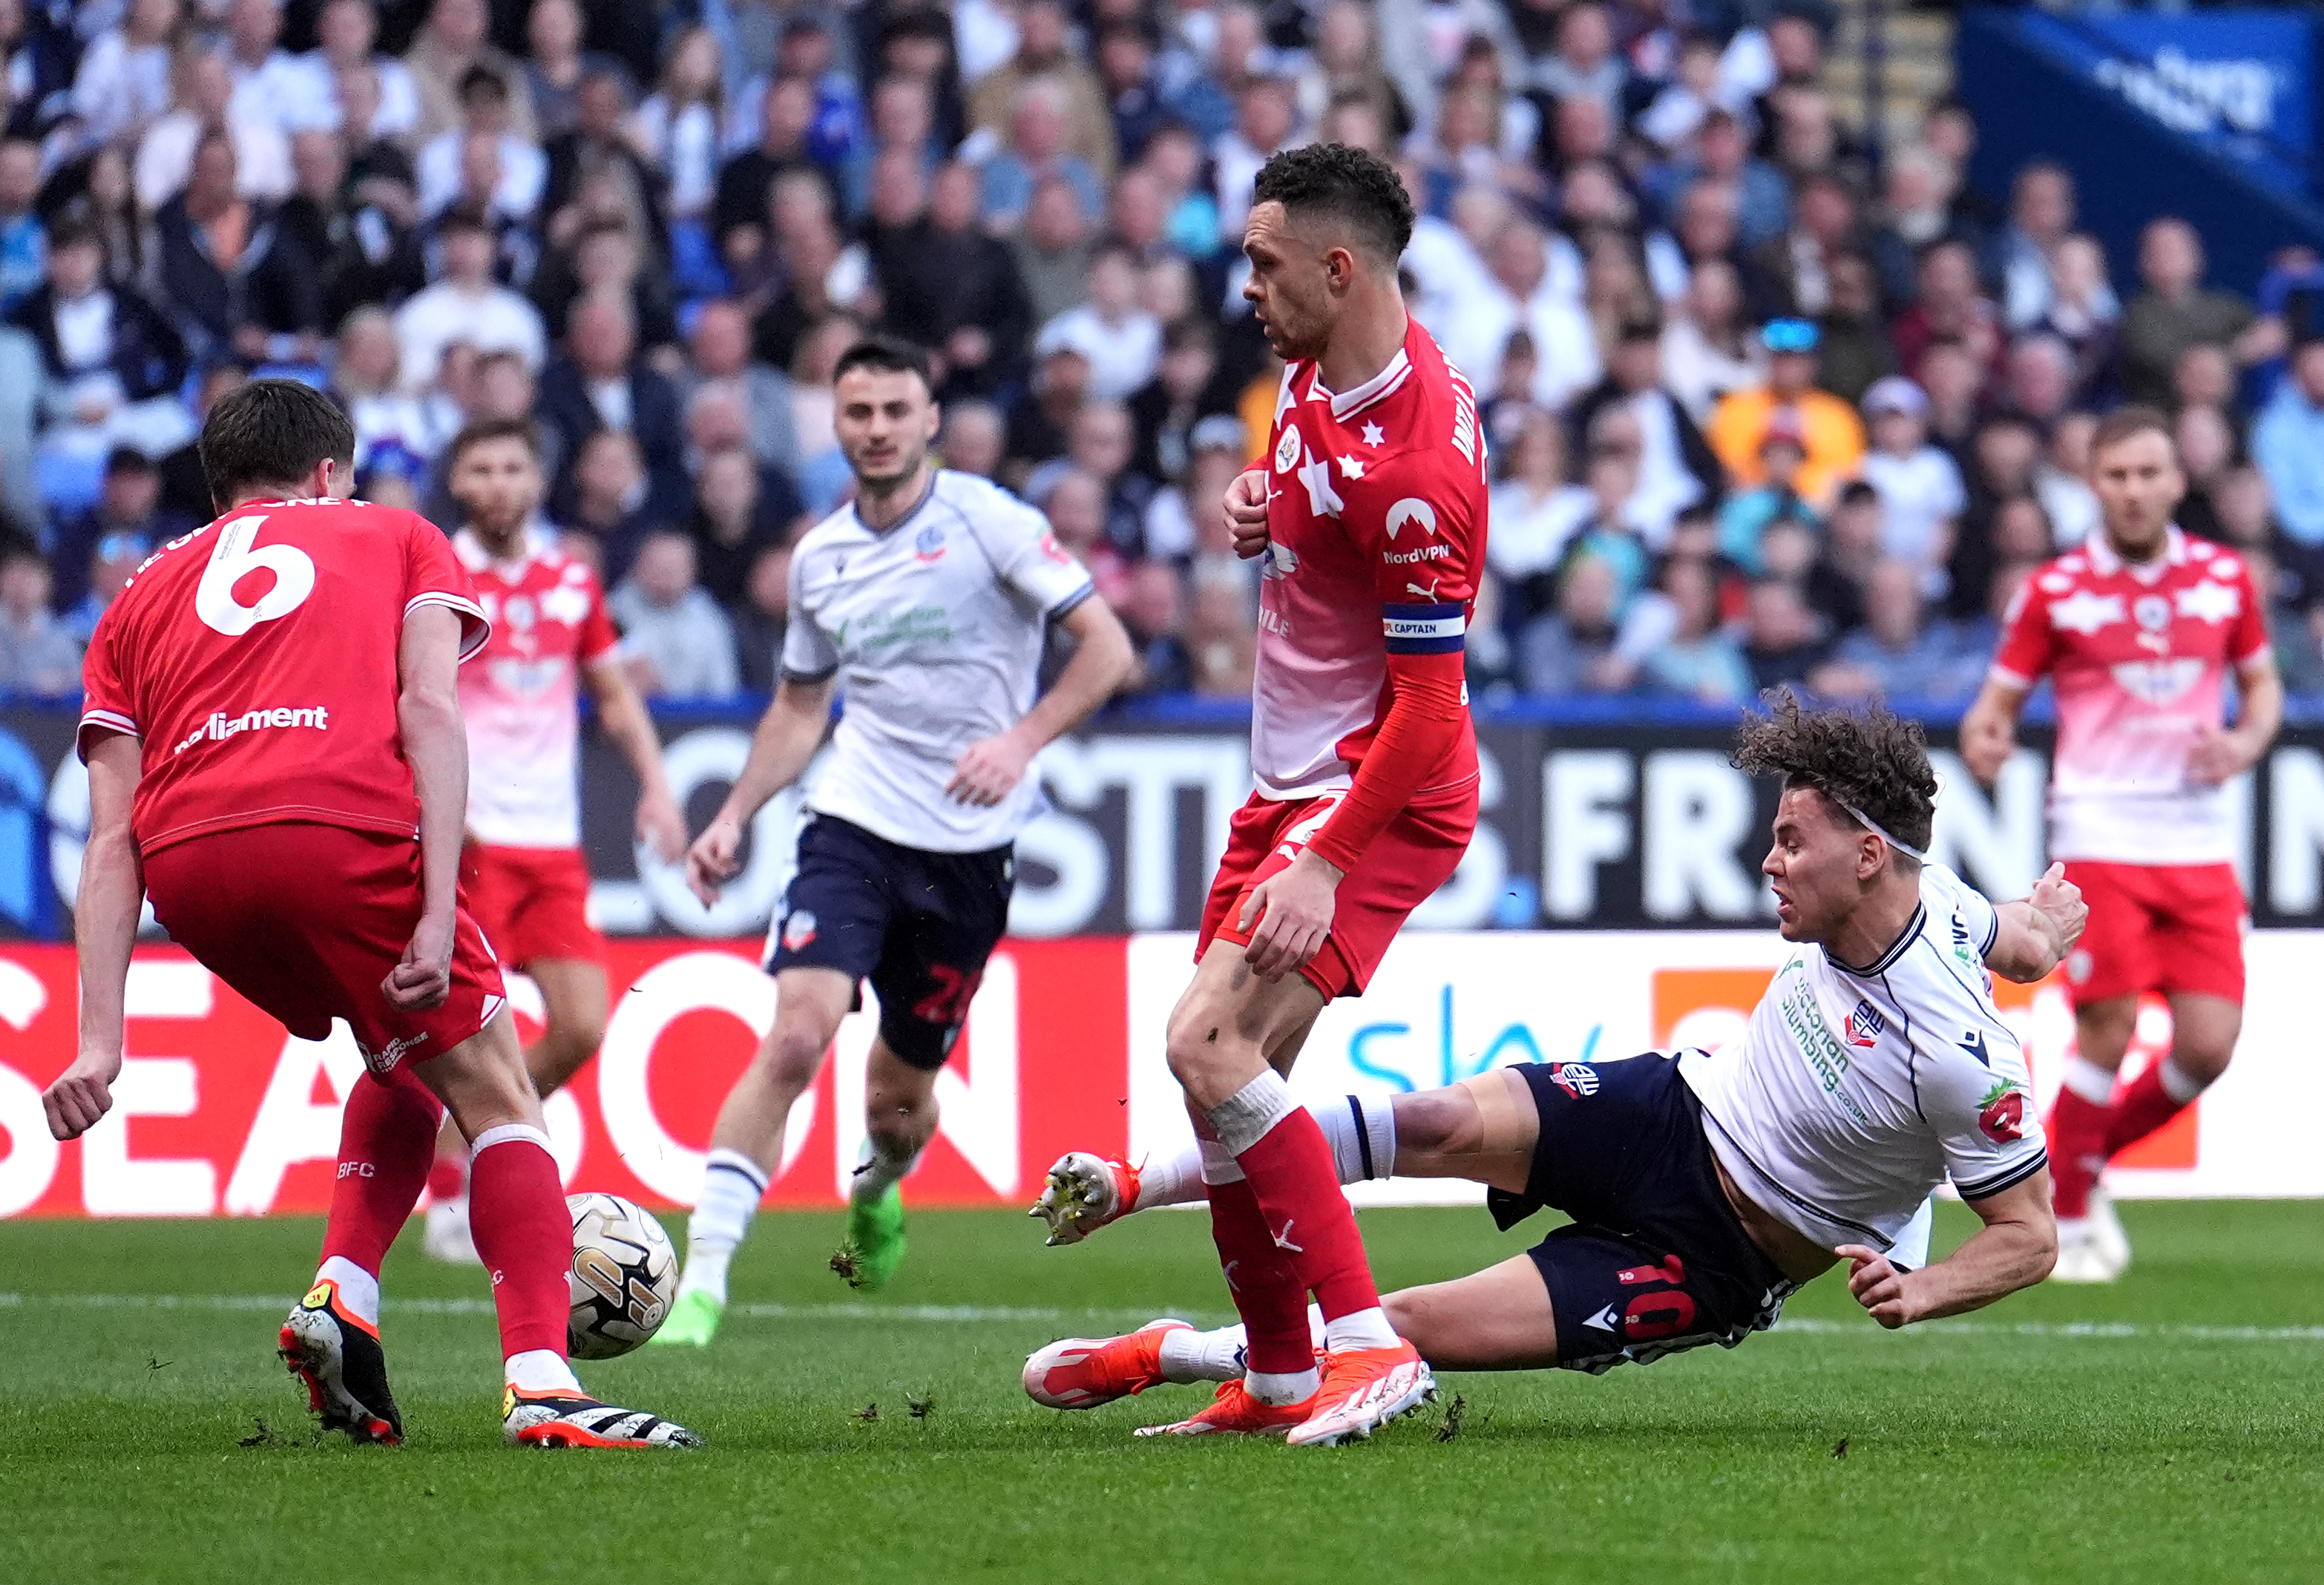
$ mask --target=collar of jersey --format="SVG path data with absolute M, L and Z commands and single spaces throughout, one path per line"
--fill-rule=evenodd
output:
M 922 494 L 907 511 L 886 529 L 875 529 L 862 518 L 859 505 L 852 501 L 849 505 L 849 512 L 860 527 L 878 539 L 884 539 L 910 522 L 933 499 L 936 493 L 937 481 L 943 470 L 939 467 L 931 469 L 928 482 Z
M 1872 964 L 1860 968 L 1840 960 L 1826 949 L 1827 959 L 1837 968 L 1849 975 L 1860 979 L 1875 979 L 1894 966 L 1919 935 L 1926 921 L 1927 912 L 1925 903 L 1919 903 L 1907 924 L 1892 945 Z
M 2183 565 L 2190 558 L 2186 534 L 2175 524 L 2167 529 L 2164 553 L 2156 560 L 2134 566 L 2127 563 L 2110 547 L 2102 524 L 2092 528 L 2085 549 L 2093 571 L 2101 576 L 2111 576 L 2126 570 L 2151 581 L 2165 568 Z
M 1388 364 L 1377 375 L 1347 392 L 1333 393 L 1322 384 L 1319 361 L 1311 375 L 1305 401 L 1327 400 L 1334 420 L 1343 420 L 1391 394 L 1411 373 L 1411 363 L 1407 353 L 1401 346 Z

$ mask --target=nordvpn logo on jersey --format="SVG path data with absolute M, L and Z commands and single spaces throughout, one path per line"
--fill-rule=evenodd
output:
M 943 558 L 946 548 L 945 536 L 941 525 L 931 524 L 920 530 L 915 539 L 915 560 L 922 564 L 933 563 Z

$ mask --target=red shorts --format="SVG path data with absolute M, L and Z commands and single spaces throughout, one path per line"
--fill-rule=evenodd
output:
M 1299 972 L 1328 999 L 1361 994 L 1406 917 L 1453 875 L 1466 851 L 1477 821 L 1479 782 L 1474 781 L 1404 809 L 1374 838 L 1337 888 L 1332 927 L 1325 944 Z M 1242 900 L 1252 888 L 1286 868 L 1318 833 L 1343 795 L 1335 793 L 1306 800 L 1277 801 L 1254 796 L 1232 817 L 1229 841 L 1206 901 L 1196 961 L 1215 938 L 1246 945 L 1250 935 L 1239 927 Z
M 482 933 L 464 908 L 456 916 L 449 996 L 434 1009 L 407 1014 L 390 1008 L 381 986 L 405 950 L 420 913 L 420 846 L 415 839 L 315 824 L 275 824 L 211 834 L 170 845 L 144 860 L 144 880 L 157 916 L 174 939 L 229 986 L 303 1039 L 322 1039 L 335 1018 L 347 1020 L 369 1069 L 383 1079 L 401 1061 L 421 1062 L 451 1050 L 481 1030 L 504 1001 L 502 971 Z
M 2232 864 L 2150 865 L 2068 860 L 2064 878 L 2081 889 L 2089 910 L 2086 929 L 2066 964 L 2070 998 L 2078 1006 L 2148 991 L 2207 994 L 2242 1003 L 2245 985 L 2242 933 L 2247 916 L 2245 897 Z
M 463 850 L 460 896 L 502 960 L 519 968 L 542 959 L 572 959 L 604 964 L 606 955 L 604 940 L 587 920 L 586 907 L 591 877 L 580 849 L 490 846 L 471 843 Z

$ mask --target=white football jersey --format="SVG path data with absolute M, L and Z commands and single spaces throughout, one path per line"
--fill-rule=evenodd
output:
M 884 533 L 867 528 L 849 504 L 801 536 L 789 571 L 789 618 L 781 655 L 784 676 L 801 682 L 836 677 L 844 704 L 831 757 L 807 789 L 807 805 L 903 845 L 941 852 L 977 852 L 1007 844 L 1047 806 L 1037 777 L 1029 773 L 999 806 L 980 809 L 945 793 L 964 749 L 1013 727 L 1034 705 L 1047 622 L 1065 614 L 1095 592 L 1086 571 L 1057 546 L 1041 513 L 983 478 L 941 470 L 920 503 Z
M 1839 963 L 1816 944 L 1799 946 L 1753 1011 L 1745 1037 L 1716 1055 L 1684 1053 L 1680 1071 L 1700 1099 L 1713 1154 L 1744 1193 L 1778 1220 L 1827 1249 L 1851 1243 L 1894 1251 L 1925 1199 L 1949 1175 L 1965 1199 L 1985 1198 L 2033 1176 L 2048 1160 L 2019 1041 L 1996 1010 L 1984 959 L 1998 935 L 1995 907 L 1941 865 L 1923 869 L 1919 910 L 1880 961 L 1859 969 Z

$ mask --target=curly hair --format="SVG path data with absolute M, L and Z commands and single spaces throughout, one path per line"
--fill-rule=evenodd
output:
M 1345 144 L 1311 144 L 1277 152 L 1268 160 L 1255 177 L 1253 203 L 1279 202 L 1287 214 L 1326 214 L 1356 228 L 1367 248 L 1380 259 L 1391 263 L 1402 257 L 1415 226 L 1415 207 L 1399 175 L 1391 165 L 1369 152 Z
M 1781 687 L 1764 696 L 1765 714 L 1746 716 L 1729 761 L 1748 774 L 1781 774 L 1786 786 L 1811 787 L 1838 804 L 1861 813 L 1904 843 L 1924 850 L 1931 841 L 1937 785 L 1921 724 L 1875 705 L 1864 710 L 1808 709 L 1790 689 Z

